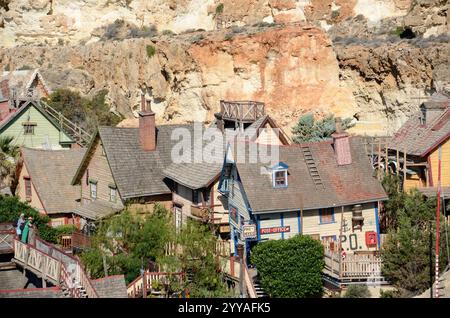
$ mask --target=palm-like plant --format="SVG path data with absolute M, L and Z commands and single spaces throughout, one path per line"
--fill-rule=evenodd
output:
M 0 184 L 3 185 L 8 185 L 8 186 L 12 184 L 14 180 L 14 175 L 17 161 L 19 153 L 19 147 L 13 144 L 14 137 L 9 136 L 0 136 Z

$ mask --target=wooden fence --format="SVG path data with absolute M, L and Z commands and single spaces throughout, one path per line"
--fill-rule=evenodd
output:
M 4 254 L 13 253 L 14 249 L 13 241 L 15 237 L 15 230 L 12 225 L 13 224 L 5 223 L 1 223 L 0 226 L 0 254 Z
M 324 256 L 325 264 L 324 273 L 337 279 L 353 279 L 358 280 L 369 279 L 383 279 L 381 272 L 382 261 L 380 256 L 374 253 L 370 254 L 350 254 L 343 257 L 340 252 L 336 251 L 324 250 Z
M 265 107 L 264 103 L 253 101 L 223 101 L 223 99 L 220 103 L 221 111 L 223 119 L 243 121 L 244 122 L 252 122 L 265 115 Z
M 68 255 L 63 251 L 37 237 L 33 244 L 26 244 L 14 238 L 14 261 L 20 265 L 25 269 L 29 269 L 35 271 L 44 280 L 48 280 L 58 285 L 62 285 L 66 287 L 71 297 L 76 298 L 82 297 L 82 289 L 88 298 L 98 298 L 98 295 L 93 286 L 88 276 L 79 262 L 74 258 Z
M 154 288 L 155 284 L 159 285 L 164 284 L 168 285 L 172 280 L 181 281 L 185 279 L 185 273 L 181 272 L 170 273 L 166 272 L 155 272 L 145 271 L 143 275 L 138 277 L 132 282 L 128 285 L 127 289 L 127 293 L 129 298 L 134 298 L 146 296 L 149 292 L 154 292 L 155 290 Z

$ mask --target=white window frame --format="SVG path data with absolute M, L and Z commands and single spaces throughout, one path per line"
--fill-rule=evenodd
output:
M 287 169 L 277 169 L 272 172 L 272 184 L 274 188 L 284 188 L 288 187 L 288 174 Z M 284 172 L 285 184 L 283 185 L 277 185 L 276 182 L 276 173 L 280 173 L 278 172 Z
M 97 183 L 91 181 L 89 182 L 90 188 L 90 196 L 92 199 L 96 199 L 98 194 L 97 189 L 98 189 L 97 187 Z
M 109 187 L 109 196 L 110 202 L 117 202 L 117 189 L 113 187 Z M 113 194 L 114 192 L 114 196 Z

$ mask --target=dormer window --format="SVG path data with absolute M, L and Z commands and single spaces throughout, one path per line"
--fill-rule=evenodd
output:
M 287 187 L 287 170 L 279 170 L 273 172 L 273 185 L 275 188 L 282 187 Z
M 288 186 L 288 167 L 285 163 L 280 163 L 276 165 L 272 167 L 271 166 L 272 172 L 272 184 L 274 188 L 284 188 Z

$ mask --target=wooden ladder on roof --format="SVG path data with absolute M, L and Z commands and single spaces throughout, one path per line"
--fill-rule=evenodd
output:
M 302 149 L 305 161 L 309 171 L 311 177 L 317 189 L 318 188 L 324 188 L 324 186 L 320 175 L 317 166 L 310 149 L 309 146 L 303 146 Z

